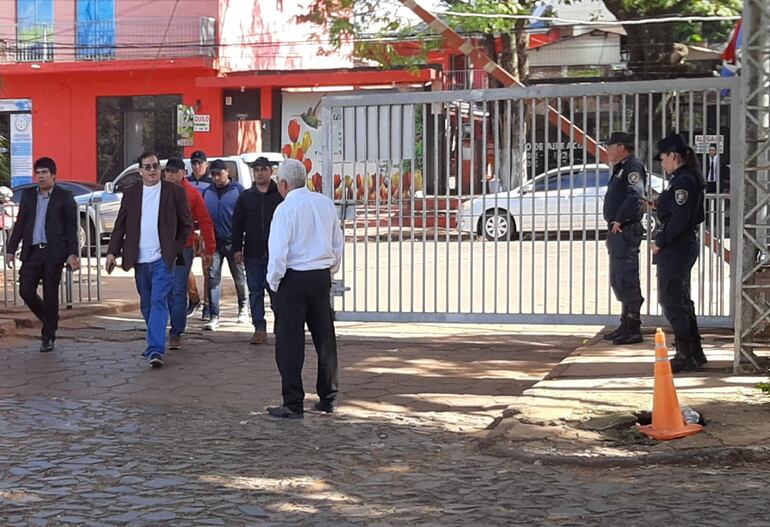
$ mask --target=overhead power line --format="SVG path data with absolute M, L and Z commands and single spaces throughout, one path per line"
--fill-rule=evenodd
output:
M 741 19 L 741 16 L 680 16 L 662 17 L 639 19 L 620 21 L 616 20 L 596 21 L 579 20 L 547 16 L 521 15 L 517 15 L 501 13 L 471 13 L 451 11 L 444 11 L 436 14 L 440 15 L 447 15 L 464 18 L 485 18 L 540 21 L 549 22 L 559 22 L 574 25 L 595 26 L 599 27 L 614 26 L 637 25 L 677 22 L 715 22 L 736 21 Z

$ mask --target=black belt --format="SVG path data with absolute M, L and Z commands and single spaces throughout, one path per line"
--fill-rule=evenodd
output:
M 41 243 L 37 244 L 33 244 L 32 247 L 32 248 L 37 249 L 46 249 L 48 245 L 47 243 Z

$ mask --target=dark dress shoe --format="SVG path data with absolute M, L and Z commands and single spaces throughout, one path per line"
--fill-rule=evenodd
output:
M 295 419 L 303 419 L 304 416 L 302 412 L 296 412 L 284 406 L 280 406 L 278 407 L 268 407 L 267 411 L 270 416 L 278 418 Z
M 319 401 L 314 404 L 314 409 L 317 411 L 328 413 L 330 414 L 335 412 L 337 408 L 337 405 L 335 401 Z
M 40 352 L 50 352 L 54 350 L 55 346 L 55 339 L 49 338 L 43 338 L 42 344 L 41 344 L 40 348 Z

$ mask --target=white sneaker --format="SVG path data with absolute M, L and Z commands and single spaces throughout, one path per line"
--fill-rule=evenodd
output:
M 237 323 L 242 324 L 247 324 L 251 322 L 251 318 L 248 309 L 243 308 L 239 310 L 237 318 Z
M 215 331 L 218 329 L 219 323 L 219 318 L 216 316 L 212 316 L 210 320 L 205 324 L 203 325 L 202 329 L 204 330 L 211 331 Z

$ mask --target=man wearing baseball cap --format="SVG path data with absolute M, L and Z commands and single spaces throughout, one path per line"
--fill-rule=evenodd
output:
M 232 221 L 236 202 L 245 189 L 239 182 L 230 180 L 229 170 L 222 160 L 218 159 L 211 162 L 210 167 L 213 184 L 203 192 L 203 198 L 215 228 L 216 242 L 216 248 L 208 274 L 208 285 L 207 294 L 211 318 L 202 328 L 206 330 L 215 331 L 219 328 L 222 266 L 226 260 L 235 285 L 238 301 L 238 323 L 244 324 L 249 321 L 245 273 L 242 264 L 236 263 L 232 246 Z
M 174 269 L 173 285 L 168 300 L 169 306 L 171 329 L 169 334 L 168 349 L 173 350 L 181 349 L 181 338 L 186 328 L 186 310 L 188 306 L 187 293 L 187 284 L 194 256 L 194 248 L 195 234 L 191 232 L 183 249 L 177 256 Z M 216 245 L 213 224 L 206 207 L 201 193 L 186 179 L 187 171 L 184 161 L 180 158 L 169 158 L 164 170 L 166 180 L 180 185 L 185 191 L 194 222 L 195 228 L 200 229 L 200 236 L 203 240 L 203 262 L 204 268 L 208 268 L 212 260 Z
M 249 302 L 254 330 L 250 344 L 257 345 L 265 343 L 267 339 L 264 298 L 268 258 L 268 237 L 275 209 L 283 200 L 278 190 L 277 184 L 272 180 L 272 165 L 266 157 L 259 157 L 251 163 L 254 185 L 240 195 L 236 203 L 232 221 L 232 247 L 235 263 L 244 263 L 249 295 Z
M 190 160 L 192 172 L 187 178 L 188 182 L 201 193 L 212 184 L 206 153 L 201 150 L 197 150 L 192 153 Z M 202 298 L 197 287 L 196 279 L 194 273 L 190 272 L 187 285 L 189 302 L 187 308 L 187 316 L 193 316 L 202 305 L 202 320 L 208 321 L 210 317 L 209 308 L 204 294 Z M 193 247 L 193 256 L 202 256 L 200 236 L 196 236 Z M 204 261 L 203 272 L 203 292 L 207 291 L 208 287 L 208 272 Z
M 647 174 L 644 166 L 634 155 L 634 135 L 623 132 L 613 132 L 606 143 L 609 160 L 613 165 L 613 172 L 608 184 L 603 207 L 603 216 L 608 225 L 607 246 L 610 259 L 610 283 L 615 296 L 622 305 L 622 313 L 619 327 L 603 337 L 617 345 L 633 344 L 642 342 L 640 312 L 644 299 L 641 292 L 639 273 L 639 250 L 644 231 L 641 222 L 644 210 L 643 203 Z

